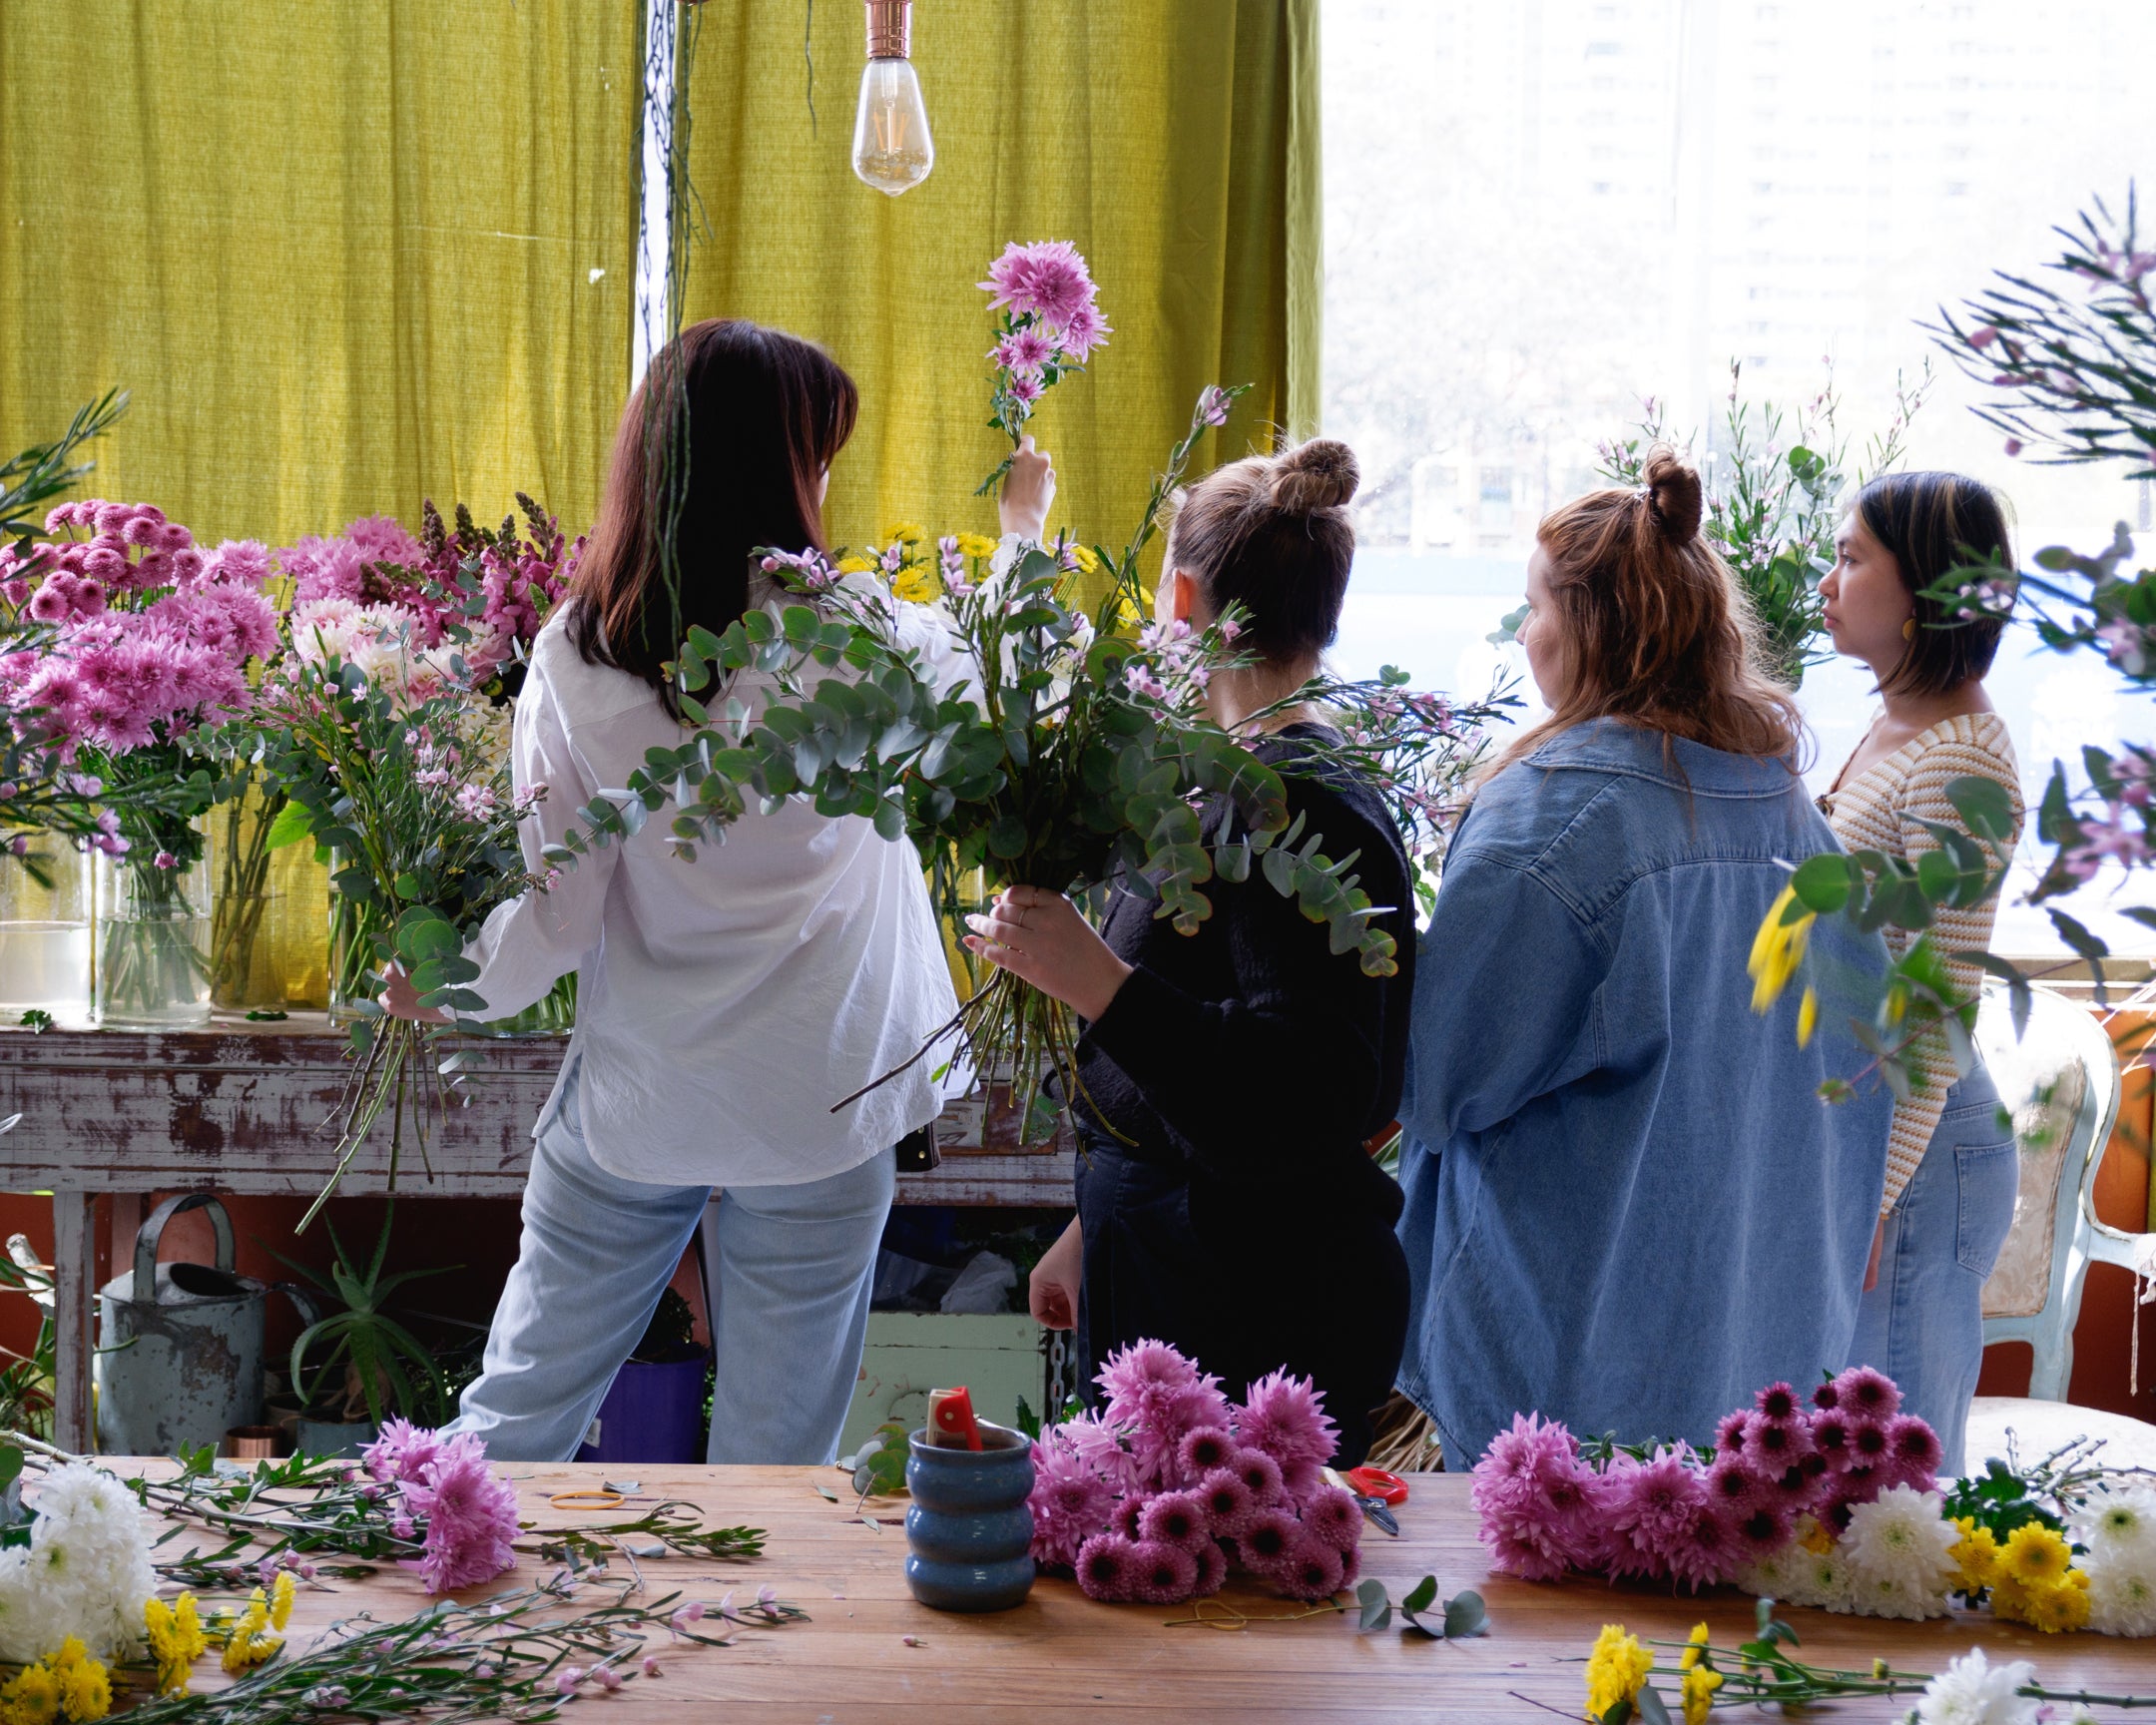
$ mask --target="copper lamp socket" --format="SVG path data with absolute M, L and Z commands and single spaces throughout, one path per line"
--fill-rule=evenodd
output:
M 869 59 L 909 59 L 910 13 L 912 0 L 865 0 L 866 26 L 866 52 Z

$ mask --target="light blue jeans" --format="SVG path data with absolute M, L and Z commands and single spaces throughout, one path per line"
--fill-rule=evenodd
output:
M 553 1119 L 538 1135 L 523 1205 L 521 1243 L 489 1333 L 482 1375 L 464 1393 L 454 1430 L 476 1433 L 498 1460 L 559 1461 L 572 1458 L 623 1361 L 641 1338 L 713 1196 L 712 1189 L 628 1182 L 593 1163 L 578 1125 L 576 1071 L 571 1068 Z M 859 1372 L 877 1250 L 894 1191 L 895 1159 L 887 1150 L 851 1171 L 805 1184 L 727 1188 L 705 1238 L 711 1273 L 716 1382 L 708 1453 L 711 1462 L 808 1464 L 831 1461 Z
M 1934 1429 L 1942 1447 L 1941 1474 L 1963 1472 L 1966 1422 L 1982 1360 L 1981 1291 L 2011 1227 L 2019 1178 L 2017 1146 L 2011 1130 L 1998 1122 L 1998 1093 L 1980 1065 L 1948 1091 L 1944 1111 L 1921 1161 L 1885 1227 L 1878 1286 L 1863 1296 L 1851 1363 L 1871 1365 L 1891 1377 L 1901 1389 L 1904 1411 L 1920 1416 Z

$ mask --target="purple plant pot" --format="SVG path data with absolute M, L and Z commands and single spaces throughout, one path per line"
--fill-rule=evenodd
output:
M 707 1454 L 703 1413 L 708 1356 L 700 1355 L 688 1360 L 658 1364 L 634 1361 L 624 1363 L 598 1410 L 599 1442 L 582 1444 L 575 1458 L 581 1462 L 626 1463 L 698 1463 Z

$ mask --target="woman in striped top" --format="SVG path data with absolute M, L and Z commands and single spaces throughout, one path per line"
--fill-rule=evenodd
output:
M 1867 663 L 1877 679 L 1883 709 L 1820 805 L 1845 848 L 1914 860 L 1939 845 L 1925 824 L 1962 825 L 1945 792 L 1957 777 L 1987 776 L 2007 788 L 2018 841 L 2022 806 L 2013 746 L 1982 685 L 2003 629 L 2003 620 L 1958 621 L 1922 593 L 1956 567 L 1994 554 L 2011 566 L 2006 523 L 1999 501 L 1984 485 L 1958 475 L 1930 472 L 1886 475 L 1867 486 L 1839 530 L 1836 566 L 1822 583 L 1826 622 L 1838 651 Z M 2011 1224 L 2018 1182 L 2014 1137 L 1981 1060 L 1959 1077 L 1944 1035 L 1934 1027 L 1908 1051 L 1912 1094 L 1893 1108 L 1882 1214 L 1852 1359 L 1879 1368 L 1900 1384 L 1907 1409 L 1925 1419 L 1941 1438 L 1944 1470 L 1960 1470 L 1965 1422 L 1981 1362 L 1981 1291 Z M 1987 949 L 1996 910 L 1996 894 L 1973 906 L 1936 908 L 1929 937 L 1942 954 Z M 1947 962 L 1956 996 L 1972 997 L 1983 974 L 1973 963 Z M 1915 936 L 1889 928 L 1888 942 L 1898 958 Z

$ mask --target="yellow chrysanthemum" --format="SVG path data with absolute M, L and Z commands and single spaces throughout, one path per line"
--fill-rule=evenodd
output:
M 993 539 L 979 534 L 969 533 L 960 533 L 955 536 L 959 553 L 969 559 L 987 558 L 993 555 L 997 544 Z
M 1835 1542 L 1834 1533 L 1812 1516 L 1808 1514 L 1801 1517 L 1797 1525 L 1797 1542 L 1805 1549 L 1817 1555 L 1824 1555 L 1833 1549 Z
M 268 1601 L 263 1588 L 257 1587 L 251 1593 L 246 1610 L 228 1632 L 222 1663 L 227 1672 L 236 1676 L 270 1658 L 282 1644 L 281 1637 L 270 1634 Z
M 844 574 L 863 573 L 875 570 L 878 566 L 876 559 L 855 552 L 840 558 L 835 565 L 837 573 Z
M 1653 1667 L 1653 1655 L 1619 1624 L 1608 1624 L 1602 1628 L 1586 1662 L 1587 1705 L 1585 1717 L 1591 1721 L 1601 1721 L 1620 1700 L 1634 1705 Z
M 2087 1574 L 2070 1568 L 2057 1578 L 2026 1585 L 2003 1574 L 1994 1586 L 1991 1599 L 1994 1615 L 2049 1633 L 2057 1633 L 2085 1628 L 2090 1614 Z
M 2014 1529 L 2009 1535 L 2000 1554 L 1999 1568 L 2004 1575 L 2025 1588 L 2035 1589 L 2061 1579 L 2070 1567 L 2071 1551 L 2060 1532 L 2032 1520 Z
M 926 540 L 926 530 L 920 525 L 910 522 L 899 522 L 888 528 L 884 536 L 886 540 L 908 545 L 918 545 Z
M 112 1695 L 109 1674 L 105 1665 L 89 1655 L 87 1647 L 77 1638 L 69 1637 L 48 1661 L 59 1689 L 60 1703 L 68 1719 L 78 1725 L 88 1725 L 105 1717 L 111 1711 Z
M 1067 548 L 1073 560 L 1081 571 L 1089 576 L 1098 574 L 1103 566 L 1101 559 L 1092 548 L 1076 541 L 1068 543 Z
M 1960 1590 L 1971 1593 L 1991 1586 L 1997 1577 L 1999 1549 L 1995 1536 L 1989 1528 L 1977 1524 L 1972 1517 L 1955 1517 L 1954 1522 L 1962 1537 L 1947 1553 L 1960 1566 Z
M 1795 898 L 1794 886 L 1785 886 L 1758 928 L 1748 961 L 1748 973 L 1754 980 L 1752 1009 L 1763 1016 L 1772 1006 L 1801 966 L 1816 913 L 1808 910 L 1788 922 L 1783 917 Z
M 1726 1681 L 1722 1674 L 1707 1667 L 1696 1667 L 1685 1670 L 1682 1680 L 1681 1701 L 1685 1725 L 1703 1725 L 1713 1707 L 1713 1697 Z
M 61 1690 L 58 1677 L 42 1662 L 24 1668 L 0 1690 L 0 1709 L 4 1709 L 10 1725 L 52 1725 L 60 1712 Z
M 146 1634 L 158 1671 L 158 1692 L 162 1695 L 185 1693 L 189 1685 L 192 1662 L 206 1650 L 208 1643 L 201 1625 L 196 1599 L 192 1593 L 183 1592 L 172 1605 L 154 1597 L 145 1603 Z
M 279 1631 L 286 1628 L 295 1598 L 296 1584 L 293 1574 L 288 1570 L 278 1571 L 270 1599 L 270 1619 L 272 1627 Z
M 1680 1671 L 1689 1672 L 1699 1664 L 1709 1640 L 1710 1633 L 1708 1624 L 1704 1621 L 1696 1624 L 1680 1657 L 1679 1664 Z
M 901 571 L 892 581 L 892 595 L 903 602 L 925 604 L 940 596 L 941 586 L 932 567 L 924 563 Z
M 1816 1029 L 1818 1014 L 1818 1002 L 1816 992 L 1809 984 L 1803 991 L 1800 1003 L 1797 1027 L 1797 1045 L 1802 1048 L 1808 1045 Z

